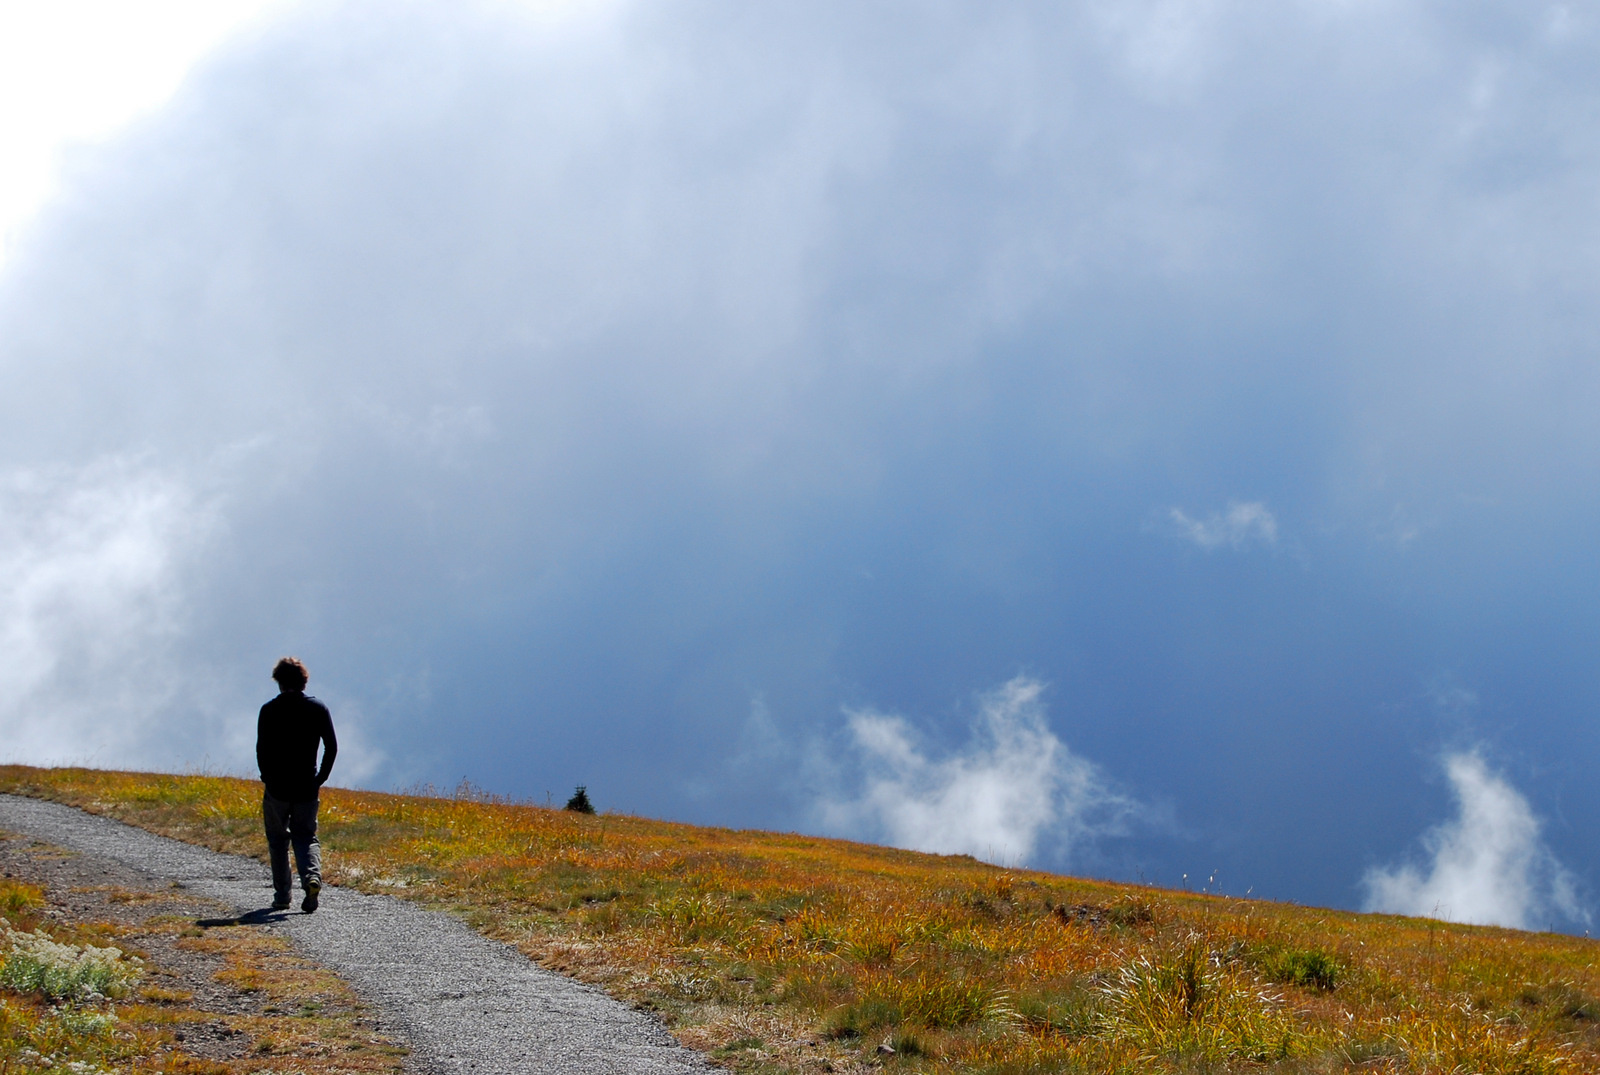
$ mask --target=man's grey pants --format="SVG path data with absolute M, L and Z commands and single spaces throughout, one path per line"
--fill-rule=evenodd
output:
M 275 902 L 288 902 L 293 882 L 289 867 L 289 847 L 292 841 L 296 863 L 303 889 L 308 881 L 315 880 L 320 884 L 320 846 L 316 836 L 319 799 L 290 803 L 263 793 L 263 820 L 270 853 Z

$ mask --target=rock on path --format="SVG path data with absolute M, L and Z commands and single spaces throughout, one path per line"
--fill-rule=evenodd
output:
M 513 948 L 482 937 L 452 917 L 395 898 L 328 887 L 316 914 L 282 913 L 261 916 L 308 955 L 346 979 L 409 1044 L 414 1070 L 442 1075 L 703 1075 L 712 1069 L 700 1055 L 678 1044 L 654 1018 L 629 1008 L 597 990 L 538 967 Z M 270 901 L 270 875 L 263 864 L 176 841 L 63 805 L 0 794 L 0 827 L 78 852 L 104 857 L 185 886 L 197 895 L 220 901 L 242 913 L 258 910 Z

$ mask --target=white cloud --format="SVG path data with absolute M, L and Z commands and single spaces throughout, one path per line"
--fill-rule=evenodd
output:
M 273 691 L 266 672 L 281 649 L 300 650 L 294 629 L 252 633 L 231 631 L 207 611 L 219 601 L 258 611 L 264 619 L 282 619 L 259 586 L 242 580 L 250 566 L 227 559 L 238 533 L 223 516 L 228 503 L 212 486 L 241 480 L 227 465 L 197 477 L 141 459 L 110 456 L 81 467 L 14 468 L 0 474 L 0 653 L 0 761 L 36 764 L 82 764 L 252 774 L 256 705 Z M 338 674 L 327 677 L 341 745 L 335 783 L 360 786 L 387 765 L 382 713 L 341 687 Z M 264 573 L 282 589 L 281 561 L 270 561 Z
M 1541 825 L 1526 799 L 1473 752 L 1449 755 L 1444 764 L 1458 803 L 1458 817 L 1429 831 L 1422 840 L 1432 860 L 1424 870 L 1412 865 L 1370 870 L 1363 880 L 1367 893 L 1363 909 L 1517 928 L 1541 927 L 1556 918 L 1587 922 L 1589 917 L 1576 898 L 1573 880 L 1540 839 Z
M 1262 502 L 1229 502 L 1225 512 L 1212 512 L 1203 519 L 1192 518 L 1180 508 L 1171 508 L 1169 515 L 1180 536 L 1209 551 L 1225 546 L 1241 550 L 1257 544 L 1271 546 L 1277 543 L 1277 521 Z
M 0 258 L 7 233 L 22 224 L 52 192 L 61 153 L 75 143 L 98 141 L 169 99 L 198 60 L 274 4 L 274 0 L 144 0 L 136 5 L 107 0 L 53 0 L 49 3 L 0 3 Z
M 43 761 L 90 760 L 103 750 L 118 751 L 148 738 L 147 718 L 160 710 L 182 681 L 170 658 L 182 625 L 181 561 L 208 532 L 210 516 L 180 479 L 123 459 L 107 458 L 81 468 L 16 468 L 0 476 L 0 649 L 8 655 L 0 667 L 0 735 L 9 758 Z
M 1022 862 L 1030 859 L 1042 838 L 1054 838 L 1066 849 L 1082 838 L 1115 830 L 1136 805 L 1108 789 L 1094 764 L 1073 754 L 1047 726 L 1040 698 L 1042 683 L 1019 676 L 983 697 L 980 717 L 972 738 L 961 753 L 941 759 L 929 757 L 918 743 L 914 729 L 900 717 L 864 711 L 850 713 L 849 730 L 865 770 L 860 793 L 848 800 L 824 803 L 821 812 L 826 827 L 912 849 L 940 853 L 967 853 L 992 862 Z

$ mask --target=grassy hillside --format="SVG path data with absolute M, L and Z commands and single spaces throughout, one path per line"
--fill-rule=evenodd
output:
M 1600 984 L 1595 943 L 1585 939 L 1308 908 L 1081 880 L 820 838 L 696 827 L 615 815 L 587 816 L 463 794 L 443 799 L 329 790 L 324 795 L 322 836 L 332 882 L 456 909 L 481 931 L 515 944 L 534 958 L 660 1012 L 682 1039 L 741 1071 L 840 1071 L 871 1064 L 892 1072 L 1306 1072 L 1537 1073 L 1600 1071 Z M 258 784 L 235 779 L 0 767 L 0 790 L 55 799 L 211 847 L 262 856 Z

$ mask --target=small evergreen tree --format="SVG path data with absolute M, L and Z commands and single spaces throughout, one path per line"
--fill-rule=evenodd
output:
M 596 811 L 587 794 L 586 786 L 580 785 L 576 787 L 574 795 L 567 801 L 565 809 L 584 814 L 594 814 Z

